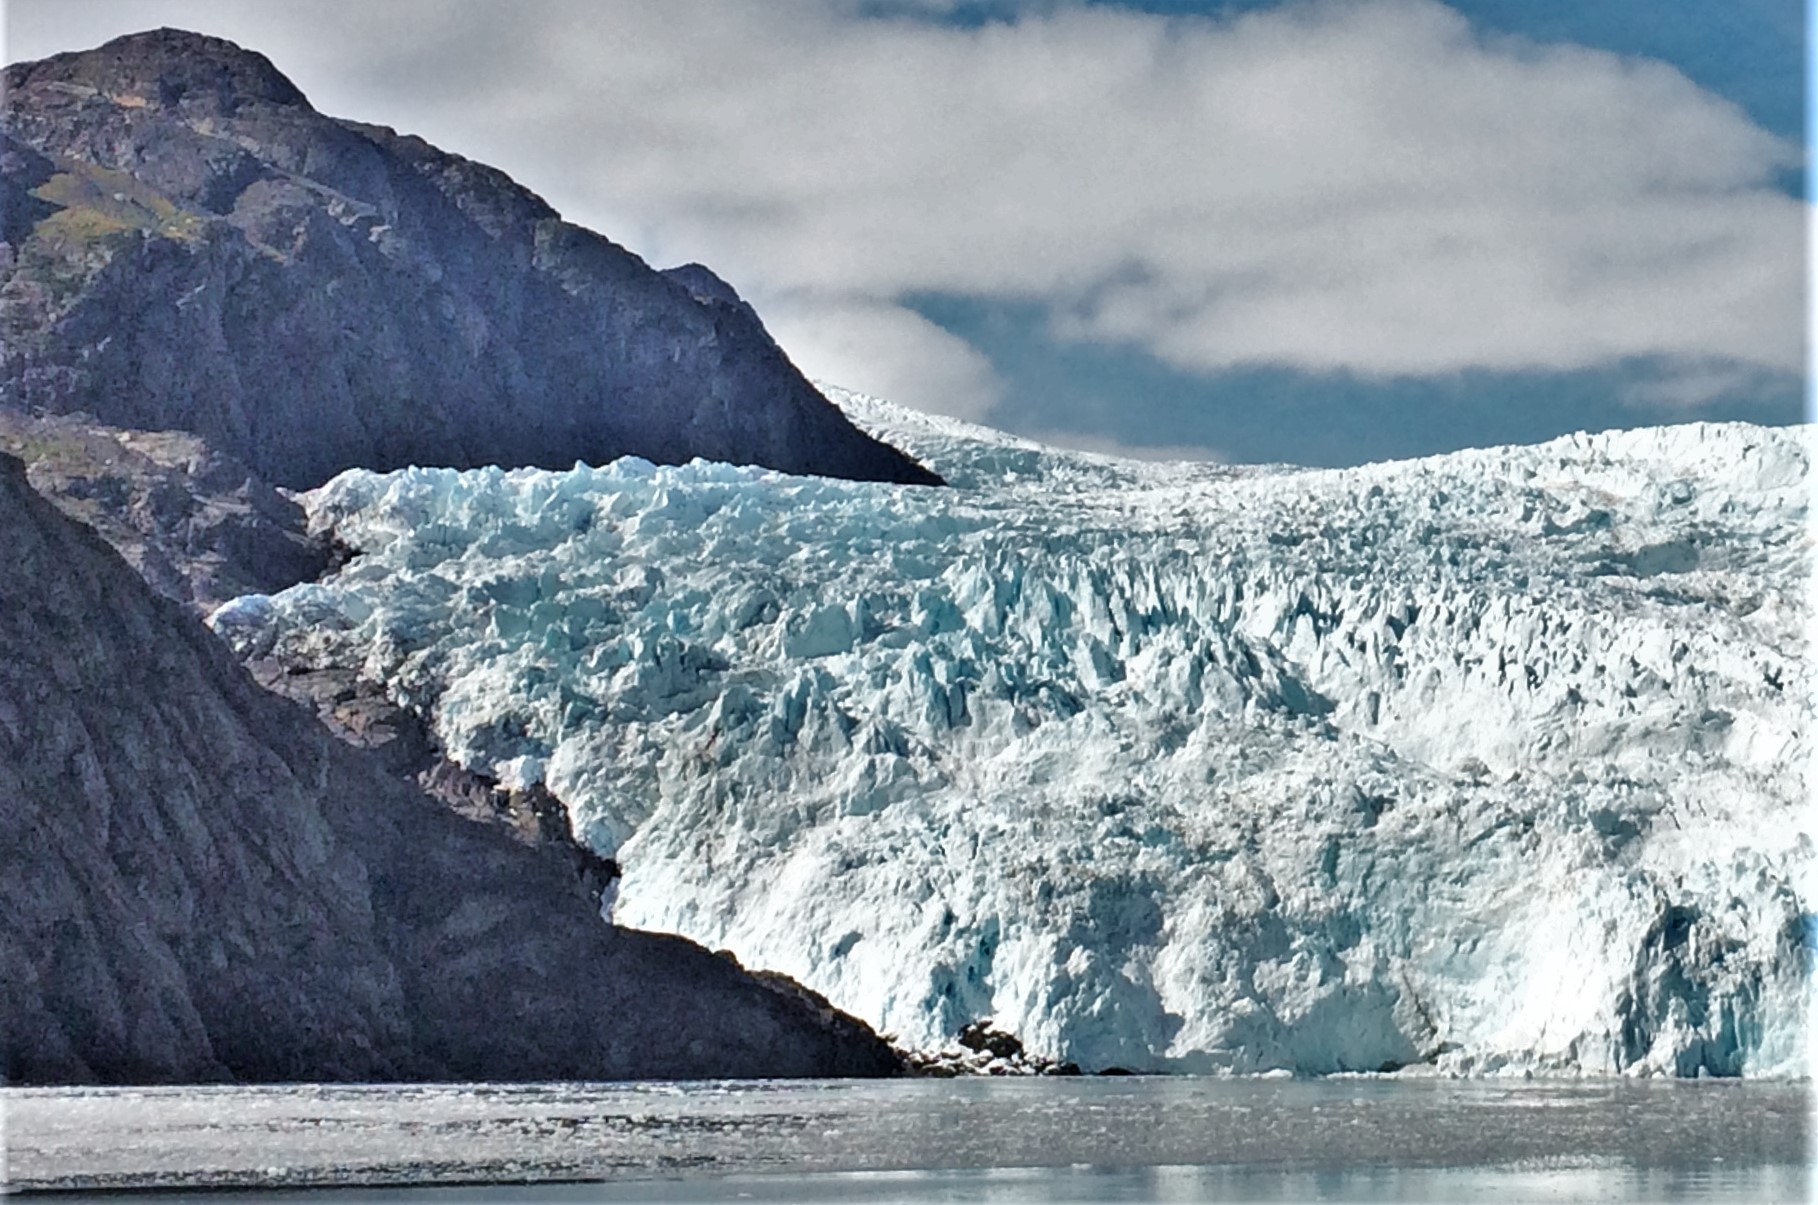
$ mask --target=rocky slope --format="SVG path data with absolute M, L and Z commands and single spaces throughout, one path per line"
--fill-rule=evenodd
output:
M 276 485 L 313 486 L 346 467 L 598 464 L 627 453 L 666 463 L 698 457 L 848 478 L 933 484 L 934 474 L 856 429 L 802 377 L 731 288 L 698 264 L 659 273 L 613 242 L 562 221 L 543 201 L 497 172 L 391 130 L 322 116 L 265 57 L 203 35 L 163 30 L 118 39 L 97 49 L 8 67 L 0 165 L 5 213 L 0 252 L 0 407 L 60 414 L 81 411 L 118 428 L 189 431 Z
M 68 515 L 98 531 L 158 593 L 205 612 L 236 595 L 279 589 L 318 577 L 336 563 L 338 552 L 331 542 L 307 534 L 301 507 L 232 458 L 220 455 L 199 438 L 182 432 L 134 431 L 104 426 L 75 416 L 33 416 L 0 409 L 0 450 L 24 461 L 30 483 Z
M 238 462 L 213 452 L 201 439 L 181 432 L 132 431 L 98 425 L 79 416 L 32 416 L 0 410 L 0 451 L 21 458 L 28 482 L 62 512 L 96 531 L 158 593 L 205 616 L 228 599 L 314 580 L 338 565 L 349 552 L 328 537 L 307 531 L 303 510 L 289 495 L 264 483 Z M 545 790 L 516 791 L 446 760 L 423 718 L 392 700 L 382 687 L 345 670 L 323 671 L 264 658 L 248 665 L 257 683 L 313 711 L 335 737 L 372 753 L 372 762 L 469 818 L 495 824 L 572 866 L 592 900 L 613 888 L 619 870 L 575 840 L 565 811 Z
M 198 621 L 148 587 L 92 533 L 62 515 L 28 486 L 18 461 L 0 456 L 0 521 L 10 561 L 0 580 L 0 913 L 0 1076 L 13 1083 L 80 1081 L 511 1079 L 882 1074 L 897 1060 L 870 1032 L 785 979 L 744 974 L 735 963 L 681 940 L 604 926 L 568 866 L 500 829 L 458 818 L 329 735 L 302 710 L 261 690 Z
M 565 801 L 582 838 L 624 867 L 615 916 L 782 969 L 915 1046 L 937 1047 L 985 1016 L 1038 1056 L 1099 1068 L 1324 1072 L 1418 1065 L 1448 1072 L 1800 1074 L 1805 1068 L 1818 888 L 1808 784 L 1814 695 L 1806 653 L 1811 432 L 1724 424 L 1618 432 L 1333 472 L 1138 463 L 1069 453 L 850 397 L 853 415 L 936 465 L 953 488 L 914 491 L 700 464 L 666 469 L 635 461 L 563 473 L 423 470 L 346 474 L 304 498 L 312 519 L 359 553 L 324 581 L 230 603 L 211 619 L 247 655 L 355 673 L 424 717 L 462 766 Z

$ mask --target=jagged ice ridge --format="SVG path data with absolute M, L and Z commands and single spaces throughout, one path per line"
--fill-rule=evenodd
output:
M 1326 1072 L 1424 1066 L 1447 1072 L 1804 1074 L 1816 877 L 1806 793 L 1813 691 L 1806 661 L 1809 431 L 1702 424 L 1594 435 L 1337 471 L 1146 464 L 1053 449 L 830 390 L 862 427 L 919 457 L 953 483 L 946 491 L 804 478 L 704 462 L 664 469 L 633 459 L 570 471 L 349 471 L 305 498 L 311 515 L 361 554 L 326 582 L 229 602 L 211 621 L 242 652 L 358 666 L 429 717 L 453 759 L 512 783 L 543 782 L 569 806 L 581 837 L 625 867 L 615 920 L 682 934 L 792 975 L 910 1044 L 934 1046 L 986 1015 L 1041 1054 L 1084 1064 L 1199 1072 Z

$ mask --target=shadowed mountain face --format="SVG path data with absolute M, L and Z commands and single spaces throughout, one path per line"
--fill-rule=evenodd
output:
M 733 962 L 679 939 L 617 929 L 602 923 L 567 860 L 452 812 L 399 781 L 369 753 L 337 743 L 307 712 L 260 689 L 212 635 L 177 603 L 159 597 L 93 533 L 58 512 L 28 486 L 18 461 L 0 455 L 0 518 L 10 570 L 0 577 L 0 866 L 0 1077 L 11 1083 L 251 1080 L 554 1079 L 885 1074 L 898 1062 L 876 1035 L 788 981 L 745 973 Z
M 36 416 L 0 409 L 0 450 L 26 462 L 28 481 L 65 513 L 96 530 L 159 593 L 195 607 L 203 614 L 236 595 L 271 592 L 321 575 L 336 563 L 337 551 L 327 539 L 308 534 L 301 506 L 255 477 L 244 465 L 214 452 L 200 439 L 188 433 L 132 431 L 99 425 L 81 416 Z
M 568 465 L 636 454 L 662 463 L 704 458 L 855 479 L 934 484 L 938 478 L 902 454 L 859 432 L 802 377 L 731 288 L 698 264 L 660 272 L 605 238 L 562 221 L 546 203 L 499 172 L 387 129 L 324 117 L 262 56 L 204 35 L 162 30 L 118 39 L 95 50 L 7 67 L 0 192 L 0 406 L 58 414 L 81 411 L 118 428 L 190 431 L 276 485 L 313 486 L 346 467 Z

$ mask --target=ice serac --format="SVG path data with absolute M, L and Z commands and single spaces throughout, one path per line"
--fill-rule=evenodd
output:
M 305 499 L 314 523 L 360 551 L 334 578 L 224 607 L 212 622 L 246 654 L 353 667 L 429 718 L 452 757 L 482 772 L 543 783 L 569 806 L 582 836 L 625 868 L 617 916 L 778 966 L 911 1044 L 935 1046 L 984 1016 L 1039 1055 L 1086 1065 L 1202 1071 L 1435 1069 L 1448 1072 L 1802 1074 L 1812 979 L 1814 872 L 1808 787 L 1813 681 L 1804 648 L 1810 431 L 1688 424 L 1334 471 L 1146 465 L 1050 449 L 846 395 L 851 414 L 936 467 L 956 488 L 922 492 L 700 464 L 662 469 L 634 459 L 572 472 L 349 472 Z
M 756 977 L 680 938 L 619 931 L 603 924 L 566 864 L 448 811 L 328 734 L 304 711 L 263 691 L 181 604 L 158 596 L 97 537 L 33 492 L 17 460 L 0 456 L 0 745 L 0 1075 L 8 1083 L 604 1078 L 880 1074 L 896 1063 L 872 1033 L 786 981 Z
M 385 128 L 325 117 L 263 56 L 213 37 L 164 29 L 117 39 L 93 50 L 8 66 L 0 122 L 0 408 L 88 416 L 116 428 L 188 431 L 277 486 L 314 486 L 348 466 L 531 464 L 560 468 L 632 454 L 670 463 L 701 457 L 846 478 L 934 484 L 928 470 L 857 429 L 801 376 L 734 290 L 698 264 L 659 273 L 609 239 L 565 222 L 543 201 L 499 172 Z

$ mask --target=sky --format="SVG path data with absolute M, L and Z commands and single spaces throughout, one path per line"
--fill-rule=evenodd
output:
M 1801 0 L 1147 0 L 515 0 L 5 0 L 7 62 L 90 46 L 125 32 L 168 24 L 227 37 L 267 54 L 324 112 L 392 126 L 505 170 L 574 221 L 602 232 L 657 265 L 705 262 L 751 300 L 790 356 L 813 378 L 1064 444 L 1142 456 L 1337 465 L 1546 438 L 1573 430 L 1699 420 L 1798 421 L 1803 413 L 1805 358 L 1805 15 Z

